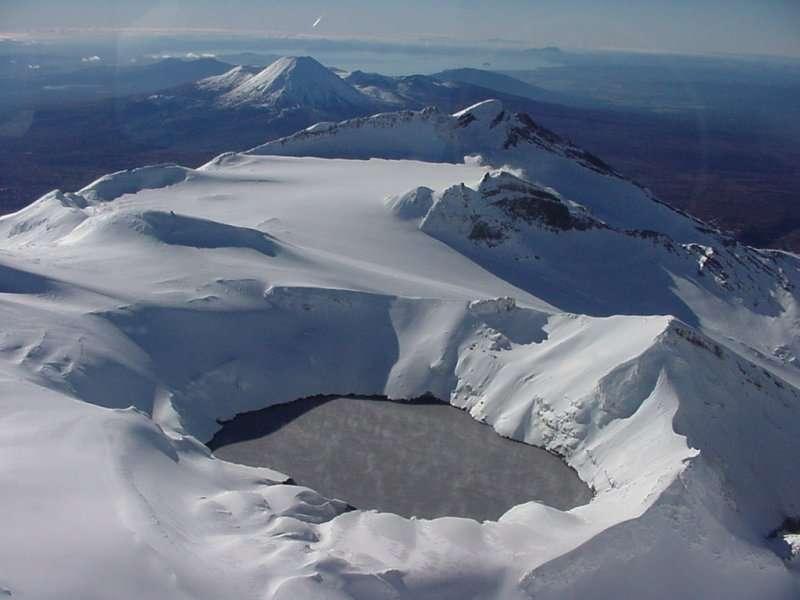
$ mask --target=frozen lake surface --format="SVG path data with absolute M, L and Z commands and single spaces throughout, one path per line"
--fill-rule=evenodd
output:
M 589 502 L 592 492 L 560 458 L 538 448 L 503 438 L 459 409 L 432 399 L 401 402 L 359 397 L 314 397 L 243 414 L 226 423 L 209 444 L 217 457 L 241 464 L 270 467 L 291 475 L 294 481 L 362 509 L 373 509 L 429 519 L 446 515 L 495 520 L 514 505 L 536 500 L 560 509 L 568 509 Z

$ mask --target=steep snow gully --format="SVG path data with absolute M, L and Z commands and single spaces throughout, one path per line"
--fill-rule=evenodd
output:
M 385 114 L 315 127 L 243 154 L 225 154 L 197 170 L 159 166 L 112 174 L 75 193 L 52 192 L 18 213 L 0 218 L 0 532 L 0 595 L 22 598 L 206 598 L 335 599 L 796 598 L 800 592 L 795 542 L 800 490 L 793 459 L 800 454 L 800 386 L 797 289 L 800 263 L 795 255 L 746 247 L 661 202 L 597 158 L 492 100 L 449 116 L 433 110 Z M 235 415 L 324 394 L 443 399 L 508 438 L 558 454 L 596 494 L 587 502 L 565 511 L 534 500 L 515 505 L 494 520 L 408 518 L 374 510 L 359 510 L 288 480 L 291 473 L 223 461 L 204 446 Z

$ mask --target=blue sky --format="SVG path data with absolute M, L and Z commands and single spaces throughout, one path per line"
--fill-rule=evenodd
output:
M 363 37 L 405 41 L 441 37 L 462 41 L 496 39 L 511 40 L 530 46 L 556 45 L 573 48 L 637 49 L 650 51 L 705 52 L 800 55 L 800 0 L 438 0 L 405 0 L 385 1 L 339 0 L 332 2 L 309 0 L 0 0 L 0 31 L 20 31 L 35 28 L 67 27 L 204 28 L 271 31 L 292 34 Z M 319 15 L 324 17 L 316 30 L 310 27 Z

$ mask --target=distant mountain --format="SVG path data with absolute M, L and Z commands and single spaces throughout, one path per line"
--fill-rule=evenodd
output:
M 266 54 L 251 52 L 237 52 L 239 53 L 222 54 L 217 56 L 218 59 L 224 62 L 237 65 L 252 66 L 263 68 L 269 65 L 280 58 L 280 55 Z
M 455 82 L 475 85 L 505 93 L 541 101 L 577 105 L 585 105 L 596 104 L 585 98 L 580 98 L 576 96 L 551 91 L 504 74 L 492 71 L 472 68 L 463 68 L 442 71 L 433 75 L 433 78 L 447 82 Z
M 221 73 L 145 96 L 135 96 L 113 105 L 115 118 L 123 122 L 126 134 L 138 143 L 176 146 L 186 143 L 194 149 L 208 147 L 221 151 L 228 147 L 242 148 L 299 130 L 320 122 L 331 122 L 401 109 L 419 110 L 429 106 L 448 112 L 497 96 L 512 110 L 531 110 L 535 105 L 530 99 L 510 95 L 467 83 L 441 81 L 433 77 L 420 75 L 393 77 L 359 71 L 345 72 L 328 68 L 311 57 L 283 57 L 263 69 L 239 65 Z
M 471 86 L 440 81 L 430 76 L 416 75 L 392 77 L 374 73 L 367 73 L 360 71 L 355 71 L 344 76 L 344 80 L 351 84 L 364 94 L 393 107 L 420 108 L 427 106 L 436 106 L 447 110 L 451 110 L 458 106 L 463 106 L 466 96 L 472 99 L 476 98 L 476 90 L 464 88 Z M 483 89 L 477 93 L 483 98 L 491 96 L 490 90 Z
M 358 91 L 312 57 L 282 57 L 258 73 L 249 75 L 241 71 L 235 71 L 227 74 L 235 85 L 218 98 L 218 104 L 225 107 L 239 107 L 244 106 L 271 109 L 313 109 L 333 112 L 366 109 L 376 106 L 374 100 Z M 199 86 L 208 85 L 208 82 L 200 82 Z
M 115 96 L 151 92 L 180 85 L 223 73 L 231 68 L 230 64 L 210 58 L 204 58 L 193 60 L 185 60 L 173 58 L 168 58 L 157 62 L 145 65 L 120 66 L 116 65 L 101 65 L 51 77 L 46 84 L 50 86 L 95 86 L 106 89 Z
M 393 77 L 375 73 L 368 73 L 356 70 L 342 75 L 343 79 L 355 87 L 361 92 L 390 107 L 393 111 L 398 108 L 417 109 L 434 106 L 449 113 L 468 105 L 490 98 L 502 98 L 505 103 L 516 110 L 530 110 L 532 98 L 519 93 L 510 92 L 500 88 L 513 86 L 502 86 L 494 87 L 475 81 L 463 81 L 436 76 L 414 75 Z
M 554 61 L 563 60 L 566 54 L 558 46 L 545 46 L 547 47 L 535 48 L 529 48 L 523 51 L 527 55 L 547 58 Z
M 163 90 L 158 95 L 133 101 L 154 102 L 164 107 L 179 105 L 181 109 L 228 110 L 256 110 L 269 121 L 302 112 L 319 120 L 334 120 L 348 116 L 358 116 L 399 109 L 419 109 L 432 106 L 448 112 L 493 97 L 500 98 L 513 110 L 531 110 L 532 95 L 547 96 L 546 92 L 526 83 L 495 73 L 473 69 L 454 71 L 452 77 L 419 75 L 391 76 L 357 70 L 351 72 L 327 67 L 310 57 L 283 57 L 262 69 L 253 66 L 241 65 L 191 83 Z M 475 79 L 476 84 L 465 79 Z

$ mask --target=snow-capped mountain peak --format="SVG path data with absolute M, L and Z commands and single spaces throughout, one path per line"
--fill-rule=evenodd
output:
M 417 111 L 401 111 L 357 118 L 308 129 L 254 148 L 247 154 L 328 157 L 359 159 L 379 158 L 419 160 L 433 162 L 463 163 L 467 156 L 495 168 L 510 167 L 521 173 L 525 179 L 547 188 L 556 188 L 562 197 L 582 204 L 598 220 L 620 229 L 650 230 L 667 235 L 678 242 L 703 241 L 712 230 L 691 217 L 660 202 L 647 190 L 621 175 L 599 158 L 539 124 L 527 114 L 509 111 L 500 100 L 489 99 L 452 114 L 443 113 L 432 107 Z
M 600 159 L 537 123 L 527 113 L 514 113 L 506 109 L 502 102 L 496 99 L 488 99 L 457 112 L 451 116 L 457 120 L 458 127 L 468 130 L 475 144 L 488 143 L 495 150 L 498 146 L 504 150 L 511 150 L 521 145 L 530 144 L 570 159 L 591 170 L 604 175 L 620 176 L 612 168 Z
M 614 170 L 599 159 L 538 124 L 527 114 L 510 112 L 498 99 L 488 99 L 450 115 L 431 107 L 418 111 L 400 111 L 347 120 L 320 130 L 316 128 L 309 128 L 294 135 L 265 144 L 249 151 L 254 154 L 278 154 L 324 156 L 346 156 L 354 158 L 366 158 L 373 156 L 392 158 L 416 158 L 424 160 L 459 162 L 468 154 L 488 155 L 511 150 L 522 145 L 532 145 L 547 151 L 570 159 L 589 169 L 605 175 L 617 175 Z
M 317 108 L 364 107 L 370 105 L 372 101 L 313 58 L 307 57 L 282 57 L 256 74 L 246 78 L 220 98 L 220 104 L 227 106 L 251 106 L 281 108 Z M 231 78 L 239 76 L 234 73 Z

